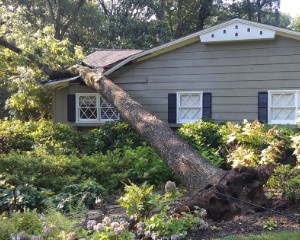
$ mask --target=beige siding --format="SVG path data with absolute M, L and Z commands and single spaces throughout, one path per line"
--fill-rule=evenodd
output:
M 239 42 L 219 44 L 212 44 L 206 45 L 199 42 L 187 46 L 146 61 L 133 65 L 113 74 L 112 78 L 135 99 L 144 105 L 160 118 L 167 122 L 168 97 L 168 93 L 174 93 L 178 91 L 197 91 L 212 92 L 212 118 L 219 122 L 228 120 L 233 121 L 243 121 L 243 119 L 253 120 L 257 119 L 257 98 L 259 91 L 265 91 L 273 89 L 300 89 L 300 41 L 279 37 L 276 40 L 268 41 Z M 124 78 L 129 79 L 133 83 L 125 83 Z

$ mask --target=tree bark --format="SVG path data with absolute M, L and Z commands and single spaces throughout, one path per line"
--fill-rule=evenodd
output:
M 80 66 L 74 66 L 69 69 L 72 74 L 77 75 L 81 75 L 82 80 L 86 83 L 86 85 L 95 89 L 112 104 L 113 104 L 120 113 L 122 117 L 128 121 L 136 130 L 157 152 L 185 186 L 185 187 L 191 191 L 195 191 L 203 189 L 208 185 L 216 183 L 224 176 L 225 172 L 209 163 L 205 158 L 201 156 L 193 149 L 173 132 L 166 124 L 151 113 L 141 105 L 133 100 L 126 92 L 116 85 L 113 82 L 88 68 Z

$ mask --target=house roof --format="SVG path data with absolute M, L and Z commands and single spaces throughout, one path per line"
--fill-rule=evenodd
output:
M 100 69 L 101 72 L 105 71 L 105 68 L 107 68 L 116 63 L 127 58 L 132 55 L 142 52 L 144 50 L 130 49 L 113 49 L 109 50 L 98 50 L 91 54 L 86 57 L 86 59 L 81 63 L 90 67 Z M 64 79 L 49 80 L 45 85 L 50 88 L 63 88 L 69 85 L 70 83 L 78 80 L 80 76 L 75 76 L 75 77 Z
M 276 37 L 274 36 L 281 36 L 298 40 L 300 40 L 300 32 L 298 32 L 286 29 L 259 23 L 237 18 L 231 20 L 207 29 L 197 32 L 173 41 L 151 49 L 136 54 L 128 57 L 111 68 L 102 74 L 105 76 L 107 76 L 112 73 L 119 69 L 125 65 L 130 62 L 140 62 L 145 60 L 165 53 L 198 41 L 204 42 L 204 43 L 232 41 L 240 41 L 260 39 L 271 39 Z M 246 35 L 242 35 L 239 39 L 229 38 L 223 38 L 219 37 L 217 41 L 208 40 L 208 36 L 212 37 L 216 34 L 220 34 L 220 31 L 225 31 L 222 29 L 232 30 L 232 28 L 235 28 L 236 24 L 241 24 L 243 29 L 253 28 L 259 31 L 259 35 L 255 35 L 251 34 L 251 36 Z M 261 31 L 264 35 L 262 36 L 258 36 L 263 34 L 260 33 Z M 233 33 L 236 34 L 236 32 Z
M 91 54 L 87 56 L 83 63 L 95 68 L 102 68 L 110 66 L 112 64 L 122 60 L 137 53 L 143 52 L 141 51 L 143 50 L 131 49 L 113 49 L 111 50 L 98 50 Z

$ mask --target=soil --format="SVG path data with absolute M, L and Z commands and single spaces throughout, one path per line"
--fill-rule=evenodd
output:
M 282 207 L 276 209 L 278 213 L 266 212 L 256 212 L 253 210 L 240 215 L 235 216 L 232 220 L 217 222 L 213 221 L 209 219 L 204 219 L 208 223 L 208 227 L 204 230 L 194 231 L 189 234 L 187 239 L 196 240 L 221 239 L 228 236 L 241 235 L 257 235 L 268 232 L 275 231 L 300 231 L 300 204 L 295 204 L 291 205 L 287 203 L 281 203 Z M 266 224 L 271 218 L 276 225 L 270 224 L 272 229 L 269 230 L 265 228 Z M 279 213 L 280 213 L 284 215 L 277 214 Z

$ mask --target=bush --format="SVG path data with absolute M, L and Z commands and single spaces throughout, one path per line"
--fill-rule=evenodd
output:
M 106 187 L 110 191 L 120 190 L 123 186 L 123 182 L 128 182 L 129 179 L 136 183 L 140 183 L 147 181 L 152 184 L 160 184 L 174 177 L 170 170 L 153 149 L 147 146 L 141 146 L 134 149 L 128 148 L 116 149 L 113 151 L 109 151 L 105 154 L 101 153 L 94 154 L 90 156 L 83 156 L 81 160 L 83 168 L 82 170 L 82 174 L 96 180 L 99 183 Z
M 51 189 L 55 192 L 60 191 L 64 185 L 69 185 L 77 181 L 81 178 L 80 168 L 81 164 L 80 159 L 73 155 L 68 156 L 64 155 L 50 155 L 47 153 L 36 152 L 20 153 L 12 152 L 7 155 L 0 155 L 0 171 L 5 178 L 6 182 L 16 187 L 20 185 L 30 184 L 38 188 L 42 188 Z
M 190 143 L 193 147 L 195 149 L 209 161 L 216 166 L 220 167 L 225 165 L 225 157 L 223 149 L 225 144 L 223 140 L 222 136 L 220 132 L 220 125 L 210 122 L 198 121 L 194 123 L 187 123 L 183 125 L 178 131 L 179 136 Z
M 89 155 L 93 154 L 97 152 L 102 152 L 104 153 L 110 150 L 113 150 L 117 148 L 122 148 L 125 146 L 133 148 L 143 145 L 143 140 L 131 126 L 126 122 L 111 121 L 113 122 L 107 122 L 101 127 L 90 130 L 84 137 L 84 143 L 83 152 Z
M 267 187 L 271 189 L 281 195 L 281 197 L 286 197 L 291 201 L 296 203 L 300 202 L 300 169 L 294 168 L 289 165 L 278 165 L 275 169 L 271 177 L 270 178 L 267 183 Z
M 77 153 L 80 148 L 81 138 L 80 133 L 70 126 L 66 124 L 59 123 L 55 123 L 51 121 L 45 120 L 42 119 L 36 123 L 36 128 L 32 135 L 35 143 L 35 147 L 45 149 L 48 153 L 53 154 L 65 154 L 67 155 L 73 153 Z
M 10 215 L 4 214 L 0 216 L 0 240 L 21 239 L 67 239 L 62 237 L 62 231 L 69 233 L 72 232 L 77 231 L 76 223 L 77 224 L 76 219 L 71 220 L 60 213 L 56 211 L 51 210 L 45 213 L 45 215 L 37 213 L 35 210 L 31 211 L 27 211 L 21 212 L 15 212 Z
M 12 121 L 4 120 L 0 120 L 0 153 L 8 153 L 13 150 L 31 151 L 29 150 L 31 150 L 34 143 L 34 140 L 30 133 L 36 129 L 36 125 L 32 122 L 26 122 L 26 123 L 18 120 Z
M 21 151 L 30 151 L 34 148 L 41 148 L 47 151 L 52 154 L 55 153 L 65 154 L 76 153 L 80 146 L 80 134 L 74 129 L 67 124 L 55 123 L 51 122 L 53 121 L 44 120 L 43 119 L 36 122 L 24 122 L 17 120 L 8 120 L 0 121 L 0 153 L 7 153 L 18 150 Z
M 83 207 L 87 209 L 91 209 L 94 205 L 96 203 L 103 201 L 107 194 L 105 189 L 102 186 L 95 182 L 91 180 L 87 180 L 79 184 L 74 184 L 67 186 L 66 185 L 56 197 L 55 195 L 55 202 L 58 203 L 57 206 L 65 211 L 69 211 L 75 208 L 79 207 Z
M 257 121 L 250 123 L 246 121 L 241 124 L 228 123 L 222 127 L 220 132 L 222 133 L 224 139 L 227 143 L 227 152 L 228 150 L 227 161 L 234 167 L 239 165 L 248 166 L 252 166 L 256 167 L 260 165 L 271 163 L 276 163 L 281 158 L 284 147 L 286 144 L 280 136 L 279 131 L 277 125 L 270 128 L 266 125 L 262 124 Z

